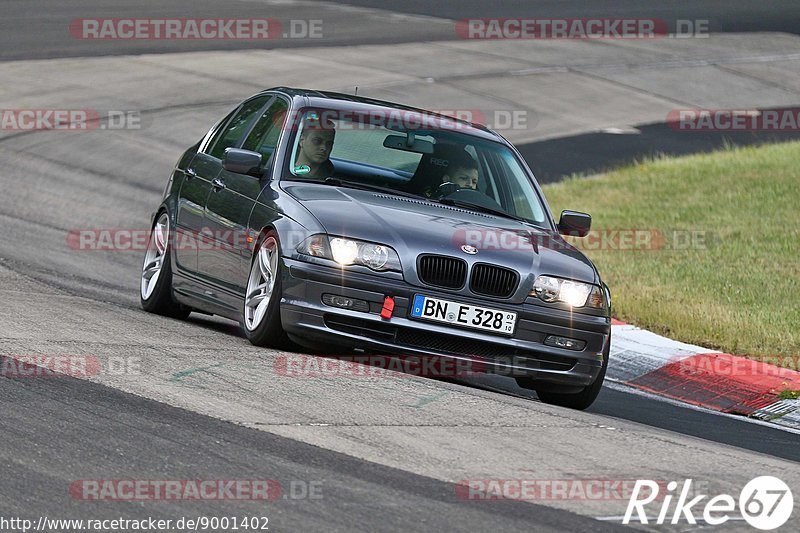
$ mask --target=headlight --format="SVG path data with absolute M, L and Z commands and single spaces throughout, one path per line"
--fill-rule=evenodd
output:
M 323 234 L 317 234 L 308 238 L 297 247 L 297 251 L 301 254 L 333 260 L 343 266 L 356 265 L 362 265 L 376 271 L 401 271 L 400 259 L 395 250 L 383 244 L 371 243 L 340 237 L 329 237 Z
M 350 265 L 354 263 L 359 256 L 359 247 L 357 242 L 350 240 L 339 238 L 332 238 L 330 242 L 332 252 L 332 256 L 334 260 L 342 265 Z
M 533 288 L 530 292 L 530 296 L 537 297 L 546 302 L 560 301 L 566 303 L 572 307 L 588 307 L 602 309 L 606 307 L 606 302 L 602 289 L 598 286 L 570 280 L 565 280 L 549 276 L 540 276 L 535 280 Z
M 358 258 L 361 263 L 370 268 L 376 270 L 384 269 L 388 263 L 390 258 L 390 250 L 387 246 L 368 243 L 366 243 L 358 248 Z M 399 258 L 397 264 L 399 268 Z
M 567 303 L 573 307 L 581 307 L 585 305 L 592 288 L 591 286 L 583 283 L 578 283 L 570 281 L 563 281 L 561 284 L 561 290 L 559 295 L 559 299 Z

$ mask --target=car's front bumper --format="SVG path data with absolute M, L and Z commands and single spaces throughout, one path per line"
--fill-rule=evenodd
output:
M 381 276 L 358 273 L 284 258 L 281 313 L 284 330 L 297 342 L 306 346 L 338 346 L 346 349 L 345 355 L 358 351 L 415 356 L 439 356 L 469 363 L 483 371 L 568 386 L 584 386 L 592 383 L 601 370 L 604 349 L 610 335 L 610 318 L 566 311 L 528 303 L 511 304 L 496 300 L 463 297 L 434 289 L 416 287 L 399 280 L 387 279 Z M 415 294 L 516 312 L 518 316 L 515 334 L 510 337 L 410 318 L 410 304 Z M 324 304 L 321 297 L 325 294 L 339 295 L 369 302 L 369 312 L 342 309 Z M 585 347 L 578 351 L 544 345 L 544 340 L 549 334 L 586 341 Z M 394 312 L 389 320 L 380 317 L 386 295 L 394 298 Z

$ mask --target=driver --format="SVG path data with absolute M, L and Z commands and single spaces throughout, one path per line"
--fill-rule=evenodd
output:
M 326 118 L 320 121 L 315 115 L 311 115 L 305 119 L 298 143 L 298 149 L 293 170 L 293 174 L 322 179 L 332 176 L 335 167 L 329 158 L 334 144 L 335 130 L 333 122 Z
M 477 164 L 470 154 L 463 151 L 447 160 L 447 168 L 441 177 L 440 181 L 423 189 L 422 193 L 426 198 L 440 197 L 462 188 L 476 190 L 479 177 Z
M 446 172 L 442 177 L 442 183 L 453 183 L 457 185 L 461 188 L 477 189 L 479 176 L 477 164 L 472 157 L 465 152 L 465 153 L 450 161 Z

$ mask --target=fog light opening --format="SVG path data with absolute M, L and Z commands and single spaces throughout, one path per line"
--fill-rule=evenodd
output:
M 545 338 L 544 344 L 550 346 L 566 349 L 578 351 L 582 350 L 587 345 L 585 341 L 565 337 L 550 335 Z
M 327 294 L 322 295 L 322 302 L 326 305 L 339 308 L 365 312 L 369 312 L 369 303 L 366 301 L 339 295 Z

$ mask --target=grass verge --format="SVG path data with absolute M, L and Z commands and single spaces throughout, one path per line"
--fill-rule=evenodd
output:
M 681 341 L 750 357 L 797 370 L 800 357 L 800 142 L 741 148 L 734 147 L 718 152 L 678 158 L 659 158 L 590 178 L 575 177 L 543 187 L 547 200 L 556 216 L 565 208 L 592 214 L 594 232 L 590 238 L 573 240 L 594 261 L 612 292 L 613 316 Z

